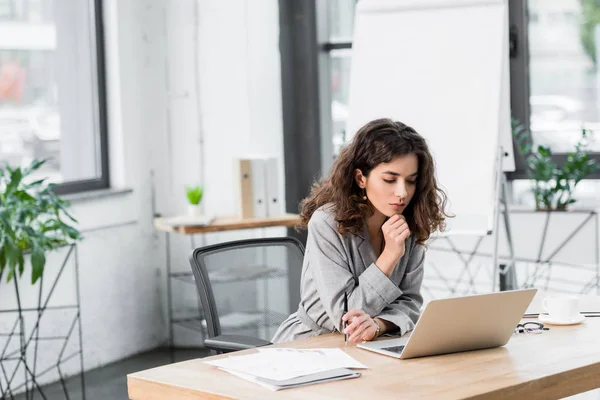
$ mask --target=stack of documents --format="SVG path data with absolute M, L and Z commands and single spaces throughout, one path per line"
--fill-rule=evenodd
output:
M 164 225 L 176 227 L 179 226 L 205 226 L 210 225 L 215 218 L 214 216 L 195 216 L 181 215 L 183 216 L 178 216 L 166 218 L 163 218 L 162 222 Z
M 213 361 L 206 361 L 206 363 L 239 377 L 255 383 L 274 391 L 312 384 L 359 377 L 360 373 L 350 370 L 350 368 L 359 369 L 367 369 L 365 365 L 357 361 L 340 349 L 323 349 L 259 348 L 257 353 L 240 356 L 234 356 Z

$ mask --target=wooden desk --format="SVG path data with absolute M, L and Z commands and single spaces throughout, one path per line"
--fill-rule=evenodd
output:
M 448 399 L 469 398 L 501 399 L 512 398 L 560 398 L 600 387 L 600 317 L 594 317 L 577 326 L 552 326 L 540 335 L 522 334 L 513 336 L 506 346 L 493 349 L 406 360 L 399 360 L 350 346 L 344 347 L 342 335 L 332 334 L 276 346 L 300 348 L 339 347 L 371 369 L 363 370 L 360 378 L 274 392 L 226 373 L 197 359 L 164 366 L 128 375 L 128 390 L 130 399 L 187 399 L 206 398 L 307 399 L 311 400 L 337 398 L 351 399 L 414 398 Z M 257 350 L 247 350 L 236 354 L 248 354 Z
M 284 214 L 278 217 L 256 218 L 252 218 L 242 219 L 238 217 L 228 216 L 216 217 L 211 224 L 204 226 L 192 226 L 188 225 L 172 226 L 165 223 L 165 218 L 155 218 L 154 225 L 156 229 L 161 231 L 178 233 L 183 234 L 195 234 L 224 231 L 270 227 L 293 227 L 300 222 L 300 217 L 296 214 Z

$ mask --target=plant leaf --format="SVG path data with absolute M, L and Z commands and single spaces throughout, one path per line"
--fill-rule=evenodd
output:
M 7 281 L 11 280 L 15 273 L 15 271 L 21 252 L 14 242 L 8 236 L 4 242 L 5 253 L 8 267 Z
M 54 194 L 53 202 L 54 204 L 57 208 L 58 209 L 64 213 L 64 215 L 74 222 L 77 223 L 77 221 L 68 211 L 67 207 L 69 207 L 70 203 L 57 197 Z
M 32 285 L 42 276 L 46 260 L 44 252 L 42 248 L 34 241 L 32 244 L 31 260 L 32 268 Z
M 40 160 L 33 160 L 29 166 L 24 170 L 24 175 L 27 175 L 36 170 L 39 169 L 42 165 L 48 161 L 48 159 L 42 159 Z
M 14 170 L 11 167 L 6 161 L 5 163 L 5 167 L 6 173 L 7 171 L 10 176 L 12 174 Z
M 22 252 L 19 253 L 18 262 L 18 268 L 19 276 L 22 276 L 24 271 L 24 263 L 25 265 L 24 257 Z
M 201 202 L 203 195 L 203 190 L 202 186 L 198 185 L 194 186 L 186 186 L 185 188 L 187 197 L 190 204 L 195 205 L 199 204 Z
M 4 247 L 0 247 L 0 283 L 2 278 L 2 277 L 6 264 L 6 259 L 4 249 Z
M 6 190 L 5 191 L 7 196 L 13 193 L 21 182 L 23 176 L 20 168 L 16 168 L 16 169 L 12 171 L 10 178 L 10 182 L 7 186 Z
M 42 178 L 44 179 L 37 180 L 30 183 L 25 186 L 26 189 L 30 189 L 35 188 L 42 185 L 45 182 L 46 178 Z
M 17 191 L 14 196 L 23 202 L 35 202 L 35 198 L 29 194 L 25 191 Z
M 79 231 L 75 229 L 71 226 L 66 224 L 63 224 L 62 228 L 68 237 L 75 240 L 79 238 L 81 234 L 80 233 Z
M 64 223 L 60 218 L 69 218 L 75 222 L 77 221 L 68 212 L 69 202 L 63 200 L 52 189 L 54 184 L 45 184 L 46 179 L 41 179 L 28 183 L 31 179 L 31 173 L 37 170 L 44 164 L 45 160 L 35 160 L 27 167 L 22 169 L 18 167 L 13 169 L 8 164 L 0 175 L 0 209 L 0 280 L 6 275 L 8 280 L 23 274 L 25 264 L 24 253 L 31 252 L 32 274 L 32 283 L 36 282 L 43 274 L 46 258 L 46 252 L 61 246 L 81 239 L 81 235 L 75 226 L 71 226 Z

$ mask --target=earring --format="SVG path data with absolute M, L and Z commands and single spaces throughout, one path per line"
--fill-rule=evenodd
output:
M 367 200 L 366 191 L 367 190 L 363 189 L 363 195 L 362 199 L 365 201 Z

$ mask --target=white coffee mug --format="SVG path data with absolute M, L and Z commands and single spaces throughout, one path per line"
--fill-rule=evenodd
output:
M 564 321 L 567 321 L 576 318 L 579 311 L 578 308 L 579 299 L 577 296 L 569 295 L 554 295 L 544 298 L 543 303 L 542 303 L 544 311 L 548 313 L 549 317 Z

